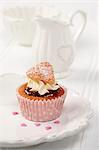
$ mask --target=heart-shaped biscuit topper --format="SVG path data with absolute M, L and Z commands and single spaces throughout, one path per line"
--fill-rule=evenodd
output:
M 33 80 L 39 81 L 43 81 L 45 83 L 54 84 L 55 82 L 54 72 L 53 69 L 52 65 L 48 62 L 42 62 L 38 64 L 34 67 L 33 67 L 26 72 L 27 77 Z

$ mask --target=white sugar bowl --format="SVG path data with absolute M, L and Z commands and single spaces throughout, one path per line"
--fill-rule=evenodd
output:
M 26 46 L 31 46 L 33 41 L 33 37 L 35 36 L 35 17 L 39 16 L 43 16 L 51 18 L 51 17 L 56 16 L 57 12 L 58 11 L 53 9 L 53 12 L 51 8 L 46 7 L 30 6 L 13 6 L 15 7 L 11 7 L 3 8 L 1 11 L 1 12 L 3 16 L 3 22 L 7 32 L 9 32 L 9 34 L 13 36 L 16 41 L 20 44 Z

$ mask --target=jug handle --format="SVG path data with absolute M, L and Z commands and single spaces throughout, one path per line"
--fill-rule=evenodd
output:
M 75 31 L 77 32 L 75 33 L 73 38 L 74 42 L 76 42 L 84 30 L 87 22 L 87 17 L 85 12 L 81 10 L 77 10 L 79 11 L 74 12 L 70 19 L 70 25 L 74 26 L 73 23 L 73 21 L 76 16 L 76 15 L 80 14 L 81 18 L 83 19 L 83 23 L 78 30 L 79 31 Z

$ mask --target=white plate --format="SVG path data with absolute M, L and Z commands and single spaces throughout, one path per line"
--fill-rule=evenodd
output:
M 29 121 L 25 119 L 21 116 L 20 111 L 18 106 L 18 102 L 16 96 L 16 88 L 21 84 L 25 82 L 25 77 L 14 74 L 6 74 L 1 76 L 0 77 L 0 147 L 22 147 L 32 145 L 34 145 L 45 142 L 49 142 L 59 140 L 65 137 L 71 136 L 77 133 L 83 129 L 88 123 L 89 118 L 91 114 L 91 110 L 90 105 L 88 99 L 82 97 L 77 93 L 72 90 L 68 90 L 67 98 L 66 98 L 63 111 L 61 117 L 55 120 L 57 122 L 52 121 L 44 123 L 36 124 L 35 122 Z M 19 114 L 16 113 L 18 112 Z

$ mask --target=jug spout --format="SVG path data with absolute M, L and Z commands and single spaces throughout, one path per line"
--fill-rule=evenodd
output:
M 51 23 L 50 23 L 49 19 L 41 17 L 37 17 L 36 21 L 38 25 L 42 28 L 48 28 L 46 27 L 50 26 Z
M 53 29 L 57 30 L 55 29 L 63 29 L 61 28 L 65 27 L 65 25 L 59 21 L 57 21 L 53 19 L 43 17 L 39 16 L 41 17 L 37 17 L 36 21 L 39 26 L 43 29 L 53 30 Z

